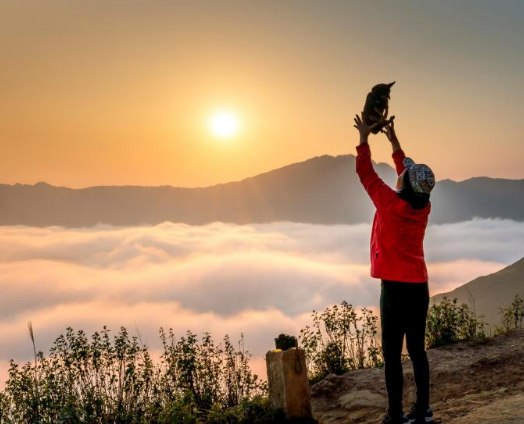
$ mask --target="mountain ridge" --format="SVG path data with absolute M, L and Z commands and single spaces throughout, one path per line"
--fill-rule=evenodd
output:
M 0 186 L 39 186 L 39 185 L 58 188 L 67 188 L 73 190 L 82 190 L 95 187 L 119 187 L 152 188 L 168 188 L 191 189 L 205 189 L 235 183 L 240 183 L 254 178 L 290 167 L 294 165 L 298 165 L 315 160 L 326 158 L 332 159 L 349 158 L 354 160 L 356 156 L 352 154 L 346 154 L 333 156 L 333 155 L 324 154 L 315 156 L 304 160 L 281 166 L 268 171 L 264 171 L 254 175 L 245 177 L 240 179 L 203 186 L 178 186 L 169 184 L 153 185 L 128 184 L 118 185 L 95 185 L 83 187 L 69 187 L 61 185 L 55 185 L 42 180 L 32 184 L 16 182 L 12 184 L 4 183 L 0 183 Z M 480 176 L 476 176 L 460 180 L 456 180 L 449 178 L 445 178 L 441 180 L 437 180 L 437 183 L 443 182 L 462 183 L 474 180 L 480 180 L 510 181 L 523 182 L 524 178 L 520 179 L 515 179 L 498 177 Z M 386 166 L 392 168 L 387 162 L 379 162 L 373 161 L 374 166 Z
M 324 155 L 291 164 L 244 179 L 205 187 L 145 186 L 95 186 L 83 188 L 58 187 L 42 182 L 33 185 L 21 184 L 10 185 L 0 184 L 0 225 L 11 225 L 83 227 L 104 224 L 120 226 L 133 225 L 154 225 L 166 221 L 198 225 L 218 221 L 241 224 L 286 221 L 320 224 L 353 224 L 371 222 L 374 210 L 373 206 L 363 189 L 355 172 L 355 155 L 348 154 L 335 156 Z M 518 194 L 524 192 L 524 180 L 492 179 L 488 177 L 475 177 L 463 182 L 444 180 L 438 182 L 432 196 L 433 207 L 430 222 L 436 223 L 459 222 L 475 217 L 511 219 L 524 222 L 524 197 Z M 376 172 L 388 183 L 393 185 L 396 178 L 394 169 L 385 163 L 375 163 Z

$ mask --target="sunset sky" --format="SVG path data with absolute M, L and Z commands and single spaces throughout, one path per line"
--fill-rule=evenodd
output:
M 367 93 L 375 83 L 395 81 L 390 105 L 403 147 L 415 160 L 432 165 L 438 179 L 450 178 L 460 180 L 475 176 L 524 178 L 522 120 L 524 113 L 524 1 L 473 1 L 337 1 L 239 1 L 221 1 L 7 0 L 0 2 L 0 80 L 3 88 L 0 98 L 0 183 L 34 183 L 41 181 L 74 188 L 96 185 L 152 185 L 203 186 L 237 180 L 318 155 L 354 154 L 357 137 L 351 117 L 361 110 Z M 234 115 L 238 129 L 225 137 L 211 131 L 211 121 L 221 111 Z M 389 161 L 389 145 L 383 135 L 371 141 L 376 161 Z

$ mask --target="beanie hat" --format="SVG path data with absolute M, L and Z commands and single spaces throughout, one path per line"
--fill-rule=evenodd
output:
M 434 175 L 432 171 L 427 165 L 423 164 L 417 164 L 410 158 L 406 158 L 402 161 L 408 173 L 409 181 L 414 192 L 420 194 L 429 194 L 433 188 L 435 184 L 435 179 Z

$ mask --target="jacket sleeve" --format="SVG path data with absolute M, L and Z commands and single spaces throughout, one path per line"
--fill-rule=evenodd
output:
M 378 175 L 374 169 L 371 160 L 371 154 L 368 142 L 364 143 L 357 146 L 356 171 L 364 188 L 373 202 L 377 209 L 384 209 L 397 200 L 397 196 L 394 190 L 385 183 Z
M 405 168 L 403 162 L 404 158 L 406 157 L 405 154 L 402 149 L 400 149 L 392 153 L 392 157 L 394 162 L 397 174 L 398 175 L 399 175 L 403 172 Z

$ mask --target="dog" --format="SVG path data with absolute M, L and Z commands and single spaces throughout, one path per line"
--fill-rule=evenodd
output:
M 378 123 L 372 130 L 373 135 L 379 133 L 382 129 L 393 121 L 395 117 L 393 116 L 389 119 L 387 119 L 389 106 L 388 104 L 390 97 L 390 92 L 391 88 L 395 83 L 396 81 L 388 84 L 383 83 L 375 85 L 367 95 L 363 113 L 365 123 L 369 126 Z

